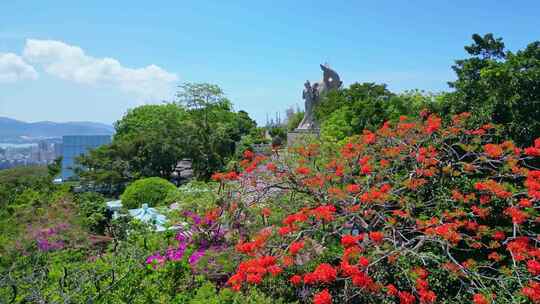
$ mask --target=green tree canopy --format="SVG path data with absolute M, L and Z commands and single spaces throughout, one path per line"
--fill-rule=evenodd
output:
M 123 118 L 116 123 L 116 134 L 114 138 L 114 142 L 123 147 L 124 157 L 128 162 L 129 168 L 140 176 L 159 176 L 168 179 L 180 160 L 188 156 L 185 147 L 187 143 L 187 136 L 186 123 L 188 119 L 188 114 L 184 108 L 173 104 L 162 104 L 160 105 L 147 105 L 141 106 L 129 111 Z
M 448 83 L 455 91 L 447 95 L 448 103 L 445 111 L 450 113 L 471 112 L 477 122 L 484 123 L 490 121 L 497 124 L 501 124 L 508 135 L 520 144 L 529 144 L 540 132 L 540 42 L 538 41 L 529 44 L 525 49 L 515 52 L 507 51 L 501 38 L 494 38 L 493 34 L 480 35 L 473 34 L 473 44 L 465 47 L 469 57 L 465 59 L 457 60 L 453 68 L 458 80 Z
M 321 123 L 321 133 L 328 139 L 335 139 L 339 140 L 351 135 L 360 133 L 365 129 L 372 129 L 378 126 L 385 121 L 398 119 L 402 115 L 408 115 L 417 112 L 420 108 L 428 105 L 433 100 L 433 96 L 427 95 L 417 91 L 412 91 L 400 94 L 391 93 L 385 84 L 365 83 L 354 83 L 350 87 L 330 92 L 324 96 L 321 103 L 317 106 L 315 111 L 317 117 Z
M 187 108 L 189 117 L 188 124 L 188 137 L 187 154 L 192 161 L 194 171 L 198 178 L 205 179 L 209 178 L 214 171 L 220 171 L 234 155 L 236 142 L 240 141 L 242 136 L 248 134 L 257 126 L 245 111 L 236 112 L 232 111 L 232 105 L 218 86 L 206 83 L 196 84 L 187 83 L 180 86 L 180 90 L 177 94 L 177 104 Z
M 242 136 L 249 133 L 255 128 L 256 124 L 245 111 L 233 112 L 231 103 L 218 86 L 210 84 L 195 84 L 187 83 L 180 86 L 177 102 L 151 105 L 143 105 L 130 110 L 115 125 L 116 133 L 111 144 L 96 149 L 78 159 L 83 168 L 79 173 L 83 180 L 96 184 L 103 185 L 112 193 L 119 193 L 125 184 L 136 179 L 156 176 L 169 180 L 179 161 L 185 159 L 191 159 L 195 175 L 199 178 L 206 179 L 214 172 L 223 168 L 230 158 L 234 156 L 236 142 L 240 141 Z
M 121 192 L 124 186 L 133 176 L 134 172 L 130 171 L 128 165 L 128 161 L 124 160 L 123 156 L 127 154 L 121 152 L 122 146 L 114 142 L 112 144 L 101 146 L 88 152 L 86 155 L 79 157 L 78 161 L 85 169 L 78 169 L 76 172 L 80 177 L 82 184 L 91 183 L 100 185 L 104 188 L 102 192 L 106 192 L 110 194 L 117 194 Z
M 83 181 L 88 181 L 105 187 L 104 192 L 118 193 L 126 183 L 132 180 L 143 177 L 157 176 L 169 179 L 177 164 L 180 160 L 187 157 L 186 147 L 188 138 L 186 124 L 188 115 L 185 109 L 173 104 L 160 104 L 158 105 L 145 105 L 129 110 L 125 116 L 115 124 L 116 132 L 112 143 L 98 148 L 81 157 L 78 162 L 86 168 L 78 172 Z

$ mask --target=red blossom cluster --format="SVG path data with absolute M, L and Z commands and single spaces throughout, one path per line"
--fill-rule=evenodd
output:
M 337 271 L 331 264 L 323 263 L 318 265 L 316 269 L 313 272 L 305 274 L 303 279 L 304 283 L 309 285 L 318 283 L 323 284 L 329 284 L 335 281 L 337 277 Z
M 501 146 L 496 144 L 487 144 L 485 145 L 484 146 L 484 150 L 486 154 L 490 157 L 495 158 L 500 158 L 503 154 L 504 152 Z
M 438 154 L 438 152 L 435 147 L 431 146 L 427 147 L 420 147 L 416 155 L 416 160 L 425 166 L 434 165 L 438 164 L 437 163 L 437 159 L 436 158 Z
M 302 248 L 304 248 L 305 243 L 302 241 L 298 242 L 292 242 L 289 248 L 289 252 L 291 256 L 293 256 L 297 254 Z
M 320 292 L 315 294 L 313 299 L 313 303 L 316 304 L 329 304 L 333 303 L 331 294 L 328 291 L 328 289 L 324 289 L 324 290 Z
M 294 214 L 289 215 L 283 219 L 282 224 L 285 225 L 279 228 L 279 234 L 283 236 L 289 234 L 297 229 L 297 224 L 307 221 L 310 216 L 315 218 L 316 220 L 325 222 L 329 222 L 333 220 L 336 209 L 333 205 L 321 205 L 317 207 L 312 209 L 304 209 Z
M 540 157 L 540 138 L 538 138 L 534 141 L 534 145 L 530 147 L 528 147 L 524 149 L 524 153 L 529 156 L 538 157 Z
M 476 304 L 490 304 L 491 302 L 491 301 L 487 299 L 485 295 L 477 293 L 473 295 L 473 303 Z
M 425 125 L 425 129 L 426 133 L 430 134 L 438 130 L 441 126 L 441 118 L 433 114 L 428 117 L 426 122 Z
M 291 195 L 287 205 L 275 205 L 280 213 L 263 212 L 268 228 L 256 234 L 252 241 L 237 243 L 236 250 L 247 257 L 227 283 L 237 291 L 247 284 L 259 285 L 267 277 L 282 278 L 303 291 L 302 300 L 310 299 L 313 303 L 322 304 L 358 300 L 372 303 L 394 301 L 403 304 L 440 302 L 442 291 L 461 301 L 483 304 L 523 297 L 540 304 L 540 240 L 539 235 L 540 171 L 527 162 L 540 154 L 540 138 L 530 147 L 520 151 L 511 141 L 498 142 L 490 134 L 494 126 L 488 124 L 476 129 L 466 129 L 465 122 L 470 115 L 466 113 L 454 116 L 450 125 L 444 127 L 441 118 L 425 112 L 420 121 L 401 116 L 398 123 L 386 122 L 376 131 L 365 131 L 338 149 L 323 149 L 318 145 L 308 145 L 289 149 L 293 163 L 277 160 L 265 163 L 265 158 L 248 153 L 242 163 L 245 172 L 254 172 L 258 166 L 265 166 L 273 182 L 286 193 L 299 193 L 300 200 Z M 286 213 L 278 222 L 267 222 L 270 214 L 281 214 Z M 235 180 L 237 176 L 226 173 L 215 180 L 224 181 Z
M 236 246 L 236 250 L 239 252 L 249 255 L 255 255 L 256 251 L 264 247 L 265 244 L 272 232 L 271 229 L 264 229 L 259 232 L 259 234 L 255 236 L 254 240 L 250 242 L 239 242 Z
M 529 171 L 527 177 L 527 178 L 524 183 L 525 187 L 527 188 L 529 197 L 537 201 L 540 201 L 540 170 L 536 170 L 534 171 Z
M 227 283 L 231 286 L 233 290 L 240 290 L 242 283 L 244 282 L 252 284 L 260 284 L 266 275 L 276 276 L 282 273 L 283 269 L 276 264 L 277 260 L 274 256 L 263 256 L 262 257 L 249 260 L 243 262 L 239 265 L 236 273 L 230 277 Z
M 504 199 L 509 197 L 513 194 L 511 192 L 506 190 L 504 186 L 497 182 L 493 180 L 488 180 L 484 182 L 477 182 L 475 185 L 475 189 L 479 191 L 484 191 L 495 195 L 496 197 Z
M 362 142 L 367 145 L 369 145 L 375 143 L 377 136 L 376 138 L 376 134 L 368 130 L 363 131 Z
M 357 245 L 359 241 L 363 240 L 363 235 L 352 236 L 347 234 L 348 235 L 343 235 L 341 238 L 341 243 L 345 248 L 349 248 Z
M 230 181 L 238 179 L 241 175 L 233 171 L 229 172 L 223 173 L 214 173 L 211 177 L 212 180 L 220 182 L 225 181 Z
M 540 303 L 540 282 L 535 281 L 531 281 L 528 285 L 522 288 L 522 293 L 534 303 Z
M 241 168 L 247 173 L 253 173 L 256 168 L 264 161 L 267 160 L 267 157 L 263 155 L 257 154 L 250 150 L 245 150 L 243 154 L 244 157 L 242 161 L 239 162 Z
M 369 191 L 362 193 L 359 198 L 362 203 L 369 203 L 380 202 L 384 201 L 388 198 L 388 194 L 392 187 L 388 184 L 384 184 L 379 187 L 373 187 L 369 189 Z
M 460 228 L 460 224 L 453 222 L 449 223 L 446 223 L 432 227 L 426 228 L 424 232 L 428 235 L 436 235 L 454 244 L 458 243 L 462 238 L 458 232 L 458 228 Z
M 296 173 L 300 174 L 301 175 L 307 175 L 312 171 L 307 167 L 299 167 L 296 169 Z

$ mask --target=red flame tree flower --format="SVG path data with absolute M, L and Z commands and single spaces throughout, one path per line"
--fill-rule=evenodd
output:
M 518 148 L 510 141 L 496 142 L 496 126 L 487 125 L 473 129 L 467 123 L 468 113 L 456 115 L 448 125 L 435 115 L 425 115 L 418 120 L 401 117 L 398 123 L 385 123 L 377 131 L 367 131 L 339 147 L 328 143 L 312 144 L 292 148 L 271 160 L 251 154 L 242 164 L 244 171 L 233 177 L 225 173 L 215 176 L 229 190 L 222 192 L 223 203 L 229 219 L 244 219 L 236 237 L 240 239 L 237 249 L 243 260 L 228 281 L 228 286 L 239 291 L 252 284 L 278 296 L 313 303 L 435 303 L 442 299 L 449 303 L 540 302 L 540 169 L 533 167 L 534 158 L 540 156 L 540 139 L 528 147 Z M 250 208 L 271 208 L 272 217 L 262 224 L 249 216 Z M 253 199 L 253 192 L 246 189 L 258 189 L 257 193 L 273 194 Z

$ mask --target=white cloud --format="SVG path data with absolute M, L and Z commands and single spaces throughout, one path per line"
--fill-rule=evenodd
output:
M 173 90 L 178 78 L 176 74 L 170 73 L 155 65 L 151 65 L 141 68 L 132 68 L 124 67 L 118 60 L 111 58 L 96 58 L 86 55 L 81 47 L 69 45 L 60 41 L 27 39 L 23 53 L 23 57 L 30 62 L 41 65 L 46 72 L 57 77 L 83 84 L 111 86 L 116 86 L 129 93 L 135 94 L 139 98 L 147 101 L 156 99 L 160 100 L 172 97 Z
M 27 63 L 19 56 L 15 54 L 11 53 L 0 53 L 0 82 L 15 82 L 21 80 L 32 79 L 37 79 L 38 75 L 37 71 L 32 66 Z

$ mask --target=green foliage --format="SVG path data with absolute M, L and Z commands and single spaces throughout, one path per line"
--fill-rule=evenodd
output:
M 248 150 L 252 151 L 254 146 L 260 144 L 267 144 L 270 142 L 268 138 L 265 137 L 266 129 L 264 128 L 254 128 L 246 135 L 242 136 L 239 142 L 236 143 L 235 159 L 241 159 L 244 151 Z M 231 162 L 235 163 L 237 161 L 233 160 L 226 165 L 229 166 Z
M 160 105 L 144 105 L 131 110 L 120 120 L 115 125 L 116 133 L 111 144 L 102 146 L 79 158 L 79 162 L 87 169 L 78 172 L 83 183 L 97 185 L 103 188 L 103 192 L 115 195 L 121 192 L 128 182 L 143 177 L 157 176 L 169 179 L 178 162 L 187 156 L 185 149 L 187 137 L 184 122 L 187 118 L 187 113 L 184 109 L 173 104 L 162 104 Z
M 321 123 L 321 135 L 327 140 L 340 140 L 352 135 L 361 133 L 365 129 L 374 129 L 385 121 L 392 120 L 396 120 L 402 115 L 410 115 L 418 112 L 422 107 L 432 107 L 435 102 L 435 97 L 419 91 L 411 91 L 400 94 L 394 94 L 387 89 L 385 84 L 365 83 L 354 83 L 348 88 L 333 91 L 324 96 L 322 102 L 316 107 L 315 112 L 317 118 Z
M 52 184 L 48 169 L 44 166 L 30 166 L 28 167 L 18 167 L 4 170 L 0 170 L 0 232 L 0 265 L 4 263 L 9 263 L 10 255 L 15 253 L 14 243 L 18 242 L 22 242 L 22 236 L 26 235 L 27 224 L 33 220 L 33 218 L 38 216 L 35 211 L 40 210 L 43 203 L 55 198 L 53 192 L 57 187 Z
M 36 250 L 38 240 L 47 243 L 55 243 L 60 246 L 54 248 L 67 248 L 86 245 L 87 237 L 85 229 L 82 224 L 83 220 L 79 215 L 78 204 L 73 204 L 73 196 L 68 192 L 66 187 L 55 187 L 53 188 L 28 188 L 16 196 L 9 213 L 4 214 L 0 220 L 0 228 L 3 232 L 0 238 L 0 265 L 10 264 L 22 253 L 29 254 Z
M 15 303 L 41 302 L 46 303 L 142 303 L 175 303 L 204 304 L 208 303 L 241 304 L 253 304 L 286 303 L 282 300 L 270 297 L 259 290 L 254 289 L 241 293 L 218 287 L 201 276 L 193 276 L 188 265 L 184 263 L 173 263 L 158 270 L 149 269 L 138 262 L 151 252 L 151 248 L 145 249 L 133 241 L 123 241 L 118 246 L 117 251 L 109 251 L 92 261 L 85 260 L 85 250 L 67 250 L 20 257 L 10 268 L 12 274 L 0 286 L 0 299 L 15 299 Z
M 7 301 L 13 299 L 15 303 L 39 302 L 48 303 L 229 303 L 284 303 L 278 299 L 271 298 L 260 291 L 254 290 L 238 293 L 222 288 L 223 284 L 212 281 L 194 270 L 186 260 L 193 250 L 188 248 L 184 259 L 163 265 L 155 269 L 145 263 L 146 258 L 162 248 L 167 248 L 175 233 L 155 233 L 134 222 L 128 224 L 130 233 L 114 240 L 109 246 L 101 249 L 89 246 L 79 246 L 49 251 L 28 251 L 23 255 L 18 255 L 0 270 L 0 299 Z M 204 274 L 207 266 L 217 261 L 228 265 L 223 270 L 230 273 L 235 267 L 227 256 L 209 257 L 200 271 Z M 99 200 L 99 196 L 92 193 L 77 196 L 78 206 L 85 201 L 92 202 Z M 183 188 L 184 193 L 191 195 L 195 199 L 197 195 L 187 188 L 205 189 L 211 187 L 198 183 Z
M 232 111 L 232 105 L 218 86 L 210 84 L 193 84 L 187 83 L 180 86 L 178 94 L 178 104 L 187 108 L 189 115 L 188 129 L 189 139 L 189 144 L 185 146 L 187 154 L 192 161 L 192 165 L 196 176 L 201 179 L 208 179 L 212 173 L 221 170 L 235 153 L 235 143 L 240 140 L 242 136 L 249 133 L 255 126 L 255 122 L 243 111 L 236 113 Z
M 143 204 L 147 204 L 150 206 L 158 206 L 162 205 L 166 202 L 166 198 L 173 192 L 176 191 L 176 186 L 168 181 L 158 177 L 151 177 L 138 180 L 129 185 L 121 196 L 123 206 L 129 209 L 139 208 Z
M 49 175 L 46 167 L 40 166 L 30 166 L 28 167 L 18 167 L 4 170 L 0 170 L 0 207 L 4 210 L 9 207 L 9 205 L 15 201 L 18 195 L 29 189 L 51 188 L 52 184 L 49 178 Z
M 115 124 L 116 133 L 111 144 L 97 148 L 79 159 L 80 164 L 87 169 L 78 172 L 84 183 L 100 186 L 107 193 L 115 195 L 121 192 L 127 183 L 140 178 L 157 176 L 166 179 L 171 179 L 178 162 L 184 159 L 191 159 L 195 176 L 202 179 L 208 179 L 213 172 L 221 170 L 234 155 L 237 142 L 245 135 L 251 133 L 256 124 L 245 111 L 233 112 L 231 102 L 225 98 L 223 92 L 218 86 L 209 84 L 195 84 L 185 83 L 178 94 L 178 102 L 155 105 L 145 105 L 132 109 Z
M 272 145 L 277 146 L 278 146 L 285 142 L 287 138 L 287 129 L 281 126 L 276 126 L 269 129 L 269 133 L 272 138 Z
M 217 185 L 212 183 L 206 183 L 198 181 L 192 181 L 170 192 L 164 200 L 168 204 L 177 203 L 181 210 L 190 210 L 188 211 L 203 213 L 211 208 L 215 207 L 215 203 L 217 199 L 216 189 L 217 191 Z
M 187 156 L 185 149 L 187 135 L 184 123 L 188 115 L 185 109 L 172 104 L 163 104 L 159 105 L 144 105 L 131 110 L 120 120 L 116 124 L 116 133 L 113 144 L 117 145 L 116 151 L 120 153 L 121 158 L 126 161 L 133 178 L 155 176 L 168 179 L 179 161 Z
M 241 134 L 251 134 L 253 130 L 256 130 L 257 126 L 256 122 L 252 119 L 250 118 L 248 113 L 242 110 L 241 110 L 237 112 L 237 115 L 236 122 L 238 126 L 238 132 Z
M 104 197 L 101 194 L 93 192 L 88 192 L 77 195 L 76 199 L 78 203 L 79 210 L 79 214 L 82 218 L 83 226 L 91 232 L 99 234 L 104 234 L 106 225 L 108 221 L 107 214 L 107 210 Z
M 103 188 L 103 192 L 112 195 L 116 195 L 122 192 L 125 184 L 130 180 L 132 173 L 128 170 L 129 166 L 128 161 L 123 159 L 124 154 L 120 153 L 122 147 L 116 143 L 109 145 L 101 146 L 78 158 L 78 162 L 86 168 L 86 170 L 76 170 L 77 174 L 79 175 L 81 184 L 99 185 Z
M 315 112 L 316 116 L 320 121 L 324 121 L 328 117 L 335 111 L 345 106 L 355 107 L 355 105 L 359 107 L 389 99 L 389 98 L 395 95 L 387 89 L 385 84 L 365 83 L 355 83 L 346 88 L 329 92 L 323 98 L 322 102 L 316 107 Z
M 51 164 L 47 165 L 48 173 L 49 176 L 53 178 L 58 176 L 60 174 L 62 166 L 62 158 L 61 156 L 57 158 Z
M 205 282 L 202 286 L 197 289 L 193 298 L 189 300 L 188 304 L 260 304 L 281 303 L 285 303 L 280 299 L 275 299 L 266 295 L 255 289 L 249 290 L 246 294 L 236 293 L 228 289 L 221 289 L 219 292 L 211 282 Z
M 491 34 L 481 35 L 476 34 L 472 36 L 474 43 L 464 48 L 471 57 L 465 59 L 457 60 L 453 68 L 458 80 L 448 83 L 455 91 L 446 95 L 447 103 L 444 112 L 453 114 L 463 112 L 471 112 L 476 123 L 485 123 L 490 122 L 503 125 L 506 133 L 519 144 L 524 145 L 529 144 L 540 132 L 540 42 L 538 41 L 529 44 L 526 48 L 515 53 L 507 50 L 501 38 L 496 38 Z
M 345 107 L 338 109 L 329 115 L 329 117 L 322 123 L 321 128 L 321 136 L 323 140 L 328 141 L 344 138 L 353 135 L 352 119 L 353 121 L 353 113 L 346 105 Z
M 292 170 L 283 184 L 266 173 L 256 172 L 253 183 L 246 183 L 244 177 L 225 183 L 191 182 L 178 188 L 168 181 L 178 162 L 187 158 L 192 160 L 196 176 L 205 181 L 213 171 L 222 171 L 227 163 L 230 170 L 238 172 L 242 166 L 237 160 L 244 151 L 268 140 L 245 111 L 234 112 L 230 102 L 218 86 L 209 84 L 183 84 L 176 104 L 145 105 L 131 110 L 116 124 L 116 134 L 112 143 L 94 150 L 79 160 L 88 169 L 80 173 L 84 184 L 97 186 L 114 195 L 132 182 L 121 197 L 126 208 L 137 208 L 144 203 L 154 206 L 176 203 L 180 208 L 166 215 L 173 222 L 186 221 L 183 211 L 197 212 L 203 219 L 217 211 L 219 218 L 195 228 L 203 231 L 195 236 L 181 259 L 167 262 L 154 269 L 144 261 L 156 253 L 163 255 L 176 243 L 172 230 L 157 234 L 144 225 L 124 217 L 109 221 L 104 198 L 96 193 L 70 194 L 65 186 L 52 185 L 51 179 L 59 173 L 59 160 L 47 167 L 26 167 L 0 171 L 0 299 L 21 303 L 39 302 L 46 303 L 284 303 L 291 299 L 310 300 L 315 288 L 291 286 L 288 279 L 291 275 L 311 271 L 321 263 L 337 264 L 344 251 L 338 236 L 349 229 L 339 221 L 340 212 L 332 223 L 297 225 L 305 231 L 307 246 L 296 259 L 305 259 L 300 264 L 284 269 L 281 276 L 271 276 L 259 285 L 236 293 L 223 286 L 241 260 L 232 246 L 269 226 L 279 227 L 283 222 L 283 218 L 304 208 L 339 200 L 349 183 L 364 183 L 367 190 L 384 181 L 395 181 L 395 194 L 372 208 L 380 208 L 395 203 L 395 207 L 379 219 L 395 219 L 395 208 L 403 208 L 419 220 L 429 220 L 431 215 L 439 217 L 460 204 L 448 196 L 453 189 L 472 189 L 474 180 L 483 176 L 481 172 L 458 172 L 464 158 L 453 166 L 441 167 L 432 177 L 438 181 L 413 189 L 408 181 L 413 175 L 399 171 L 401 167 L 413 165 L 416 152 L 402 151 L 403 158 L 395 159 L 389 168 L 374 164 L 374 169 L 381 170 L 375 178 L 360 175 L 356 156 L 348 160 L 344 153 L 337 158 L 338 142 L 362 139 L 354 136 L 366 129 L 373 129 L 386 121 L 398 121 L 402 115 L 410 115 L 424 109 L 444 115 L 467 111 L 473 114 L 473 123 L 495 122 L 503 125 L 506 134 L 527 145 L 540 133 L 539 81 L 540 77 L 540 42 L 536 42 L 515 53 L 505 50 L 502 40 L 489 35 L 473 35 L 474 44 L 465 47 L 471 58 L 456 61 L 454 68 L 458 78 L 452 85 L 454 92 L 438 95 L 415 91 L 397 94 L 390 92 L 384 84 L 362 83 L 328 93 L 315 111 L 321 125 L 321 144 L 308 138 L 298 150 L 273 161 L 277 171 Z M 438 301 L 461 303 L 471 301 L 470 293 L 464 291 L 463 280 L 439 265 L 450 249 L 422 242 L 414 250 L 422 247 L 425 256 L 404 254 L 393 263 L 386 263 L 386 258 L 374 260 L 379 264 L 368 270 L 375 280 L 383 282 L 390 278 L 395 285 L 405 290 L 412 286 L 410 269 L 421 264 L 430 269 L 429 284 L 437 293 Z M 209 228 L 224 232 L 225 246 L 208 250 L 195 267 L 187 261 Z M 299 163 L 326 176 L 336 173 L 335 179 L 324 179 L 324 183 L 337 183 L 337 187 L 318 186 L 318 179 L 305 178 L 301 183 L 293 180 L 302 176 L 294 169 Z M 290 116 L 287 126 L 268 130 L 274 140 L 285 140 L 287 130 L 295 129 L 303 117 L 302 111 Z M 370 229 L 401 229 L 416 222 L 398 218 L 399 224 L 372 220 Z M 450 142 L 445 147 L 461 152 L 481 154 L 479 141 L 466 144 Z M 461 261 L 475 260 L 482 264 L 485 257 L 471 249 L 453 251 L 453 256 Z M 38 239 L 45 232 L 55 230 L 48 240 L 62 245 L 51 249 L 38 249 Z M 519 278 L 508 276 L 500 282 L 501 290 L 521 290 Z M 419 142 L 433 140 L 437 135 L 420 136 L 412 142 L 408 136 L 392 147 L 402 147 L 406 142 L 415 150 Z M 367 247 L 364 254 L 380 255 L 393 244 L 385 243 L 380 246 Z M 352 285 L 341 285 L 326 285 L 332 293 L 346 292 Z M 359 293 L 350 301 L 365 302 L 378 300 Z M 503 200 L 492 200 L 490 209 L 502 210 L 506 207 Z M 287 244 L 272 246 L 268 254 L 289 250 Z M 510 180 L 511 161 L 499 178 Z M 258 187 L 276 184 L 276 189 L 260 192 Z M 331 234 L 317 233 L 318 229 L 335 229 Z M 522 190 L 500 181 L 514 193 Z M 371 152 L 373 159 L 382 158 L 384 153 Z M 337 174 L 337 164 L 345 171 L 346 177 Z M 268 240 L 281 242 L 287 237 L 277 236 Z M 497 219 L 495 228 L 510 221 Z M 519 295 L 512 300 L 525 303 L 526 299 Z M 473 211 L 466 215 L 481 222 Z M 378 141 L 390 140 L 378 133 Z M 363 220 L 370 220 L 370 213 L 364 213 Z M 443 153 L 440 162 L 448 162 Z M 312 153 L 319 146 L 322 153 Z M 404 119 L 401 126 L 405 128 L 408 120 Z M 484 290 L 488 294 L 499 290 Z
M 287 125 L 287 129 L 288 131 L 292 131 L 298 127 L 304 116 L 304 112 L 302 111 L 298 111 L 300 112 L 295 112 L 288 118 Z

